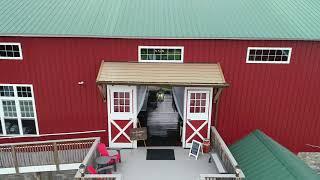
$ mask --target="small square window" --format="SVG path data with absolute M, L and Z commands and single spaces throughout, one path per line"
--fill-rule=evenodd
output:
M 143 48 L 141 50 L 141 54 L 147 54 L 148 53 L 147 49 Z
M 0 96 L 5 97 L 14 97 L 14 93 L 13 86 L 0 86 Z
M 37 134 L 36 129 L 35 120 L 33 119 L 22 119 L 22 126 L 23 134 Z
M 32 97 L 31 88 L 29 87 L 21 86 L 17 86 L 17 89 L 18 97 Z
M 16 108 L 15 101 L 11 100 L 3 100 L 2 103 L 4 116 L 7 117 L 17 117 L 17 113 Z
M 125 112 L 130 112 L 130 106 L 125 106 Z
M 5 123 L 6 133 L 9 134 L 20 134 L 19 128 L 18 121 L 17 119 L 5 119 Z
M 21 117 L 34 117 L 34 113 L 32 101 L 30 100 L 21 100 L 19 101 L 20 105 Z
M 114 106 L 114 112 L 119 112 L 119 106 Z

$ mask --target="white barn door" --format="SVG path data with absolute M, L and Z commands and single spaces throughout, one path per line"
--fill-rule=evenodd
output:
M 132 142 L 130 139 L 129 134 L 131 129 L 136 127 L 137 116 L 136 109 L 137 100 L 136 97 L 136 86 L 114 85 L 107 85 L 108 103 L 108 132 L 109 146 L 116 148 L 136 148 L 137 146 L 136 141 Z
M 210 138 L 211 115 L 212 103 L 212 88 L 186 88 L 185 93 L 185 103 L 184 122 L 183 145 L 186 149 L 191 147 L 192 140 L 196 140 L 202 143 L 204 138 Z

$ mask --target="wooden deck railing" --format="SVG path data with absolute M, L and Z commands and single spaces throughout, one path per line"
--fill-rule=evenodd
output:
M 238 164 L 227 146 L 216 129 L 215 127 L 211 127 L 211 143 L 213 152 L 216 153 L 221 161 L 227 172 L 227 174 L 201 174 L 200 177 L 201 180 L 222 180 L 226 179 L 235 180 L 241 180 L 245 178 L 245 177 Z
M 84 174 L 82 174 L 81 175 L 80 170 L 78 170 L 75 176 L 75 179 L 90 179 L 109 180 L 121 180 L 121 174 L 90 174 L 85 170 Z M 81 164 L 83 164 L 85 168 L 86 167 L 90 165 L 95 165 L 94 161 L 99 155 L 97 148 L 99 142 L 94 142 L 89 150 L 87 154 L 83 160 Z
M 46 141 L 30 142 L 20 143 L 4 144 L 0 144 L 0 174 L 7 174 L 22 173 L 33 172 L 52 171 L 73 169 L 77 169 L 78 165 L 82 162 L 93 143 L 100 141 L 100 138 L 84 138 L 80 139 L 74 139 L 56 140 Z

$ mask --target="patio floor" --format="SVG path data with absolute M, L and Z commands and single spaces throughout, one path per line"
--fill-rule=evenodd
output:
M 208 164 L 209 154 L 200 154 L 198 160 L 192 157 L 188 157 L 189 149 L 184 149 L 181 147 L 139 147 L 133 150 L 127 149 L 121 150 L 122 163 L 118 164 L 117 169 L 117 173 L 121 173 L 124 180 L 151 180 L 164 180 L 162 179 L 171 180 L 175 180 L 179 179 L 188 180 L 199 180 L 200 174 L 212 174 L 218 172 L 214 164 L 209 162 Z M 174 149 L 175 155 L 175 160 L 146 160 L 147 149 Z

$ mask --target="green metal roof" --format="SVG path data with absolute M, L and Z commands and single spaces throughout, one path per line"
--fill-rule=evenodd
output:
M 319 176 L 301 160 L 294 154 L 287 149 L 276 142 L 266 135 L 260 131 L 257 130 L 252 133 L 238 142 L 232 145 L 230 149 L 233 155 L 239 164 L 245 175 L 247 180 L 319 180 L 320 176 Z
M 197 38 L 230 39 L 283 39 L 320 40 L 320 0 L 0 0 L 0 36 L 31 36 L 98 37 L 143 38 Z

